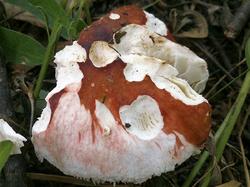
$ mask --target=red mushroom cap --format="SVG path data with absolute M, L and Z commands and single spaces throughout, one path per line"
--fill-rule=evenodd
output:
M 152 15 L 135 6 L 125 6 L 115 10 L 103 17 L 81 32 L 79 40 L 56 54 L 55 58 L 57 77 L 57 86 L 47 95 L 47 105 L 38 121 L 34 124 L 32 140 L 37 154 L 40 159 L 45 158 L 66 174 L 97 181 L 108 181 L 113 182 L 118 181 L 140 183 L 151 177 L 174 169 L 176 164 L 180 164 L 197 151 L 206 140 L 209 134 L 211 121 L 209 103 L 198 93 L 204 89 L 208 74 L 205 61 L 201 59 L 188 49 L 171 41 L 172 37 L 163 23 Z

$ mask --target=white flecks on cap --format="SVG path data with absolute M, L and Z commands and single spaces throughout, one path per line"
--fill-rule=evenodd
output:
M 96 107 L 95 112 L 95 114 L 97 118 L 99 123 L 103 129 L 105 135 L 109 135 L 111 132 L 113 127 L 115 127 L 117 123 L 116 122 L 111 112 L 110 111 L 106 106 L 106 105 L 97 100 L 95 102 Z
M 21 153 L 20 148 L 24 146 L 23 142 L 26 141 L 27 141 L 27 139 L 21 135 L 17 133 L 11 128 L 7 122 L 2 119 L 0 119 L 0 142 L 8 140 L 12 142 L 14 146 L 13 147 L 11 153 L 12 154 L 19 154 Z
M 161 65 L 161 64 L 163 61 L 159 59 L 152 57 L 144 56 L 142 55 L 130 54 L 128 55 L 124 55 L 120 56 L 120 59 L 127 64 L 123 71 L 126 79 L 127 80 L 131 82 L 132 81 L 142 81 L 145 77 L 147 75 L 154 75 Z
M 148 50 L 153 47 L 154 47 L 154 43 L 152 39 L 149 36 L 152 32 L 148 30 L 145 26 L 141 26 L 136 24 L 130 24 L 128 25 L 123 27 L 113 35 L 113 40 L 114 44 L 111 46 L 115 49 L 122 55 L 134 54 L 138 54 L 148 56 Z M 120 35 L 119 39 L 117 42 L 116 38 L 117 34 Z
M 167 28 L 164 22 L 157 18 L 152 14 L 149 13 L 145 11 L 144 12 L 147 19 L 146 26 L 150 31 L 154 32 L 163 36 L 166 36 L 167 34 Z
M 206 101 L 202 96 L 196 93 L 196 92 L 200 93 L 205 87 L 208 77 L 208 72 L 206 62 L 192 52 L 192 51 L 185 47 L 175 43 L 157 34 L 149 31 L 146 27 L 133 24 L 123 27 L 119 32 L 127 33 L 119 39 L 119 44 L 114 40 L 113 48 L 114 48 L 121 54 L 120 59 L 127 64 L 124 70 L 125 78 L 129 81 L 141 81 L 146 75 L 150 76 L 151 80 L 155 83 L 157 87 L 168 91 L 174 97 L 189 105 L 196 105 Z
M 115 20 L 120 19 L 120 15 L 116 13 L 110 13 L 109 18 L 113 20 Z
M 79 90 L 81 86 L 81 81 L 83 77 L 83 74 L 79 67 L 78 63 L 85 62 L 86 60 L 86 50 L 82 47 L 75 41 L 74 41 L 72 45 L 69 45 L 60 51 L 56 53 L 54 62 L 57 64 L 56 69 L 56 86 L 51 92 L 50 91 L 46 97 L 47 106 L 44 108 L 40 118 L 36 121 L 32 129 L 33 133 L 38 133 L 46 130 L 47 127 L 49 123 L 51 115 L 51 111 L 50 107 L 49 100 L 54 94 L 59 92 L 65 88 L 69 91 L 70 91 L 74 92 Z
M 157 58 L 175 67 L 178 71 L 178 77 L 185 79 L 192 87 L 194 89 L 199 93 L 204 90 L 208 77 L 208 73 L 207 66 L 206 62 L 186 47 L 182 46 L 163 37 L 155 33 L 150 31 L 146 27 L 139 25 L 131 24 L 124 27 L 117 32 L 122 32 L 126 34 L 120 38 L 119 43 L 114 40 L 113 48 L 115 48 L 121 55 L 136 54 Z
M 65 48 L 61 50 L 55 54 L 55 58 L 54 62 L 58 65 L 63 65 L 67 66 L 70 62 L 80 62 L 78 63 L 85 62 L 86 60 L 86 51 L 82 46 L 77 43 L 77 41 L 74 41 L 72 45 L 68 45 L 64 47 Z
M 208 72 L 206 62 L 186 47 L 177 44 L 151 31 L 144 26 L 134 24 L 130 24 L 120 29 L 113 37 L 113 45 L 103 41 L 103 42 L 98 41 L 98 45 L 94 44 L 94 46 L 104 46 L 105 50 L 101 49 L 94 52 L 100 57 L 96 64 L 102 64 L 104 66 L 112 62 L 118 56 L 123 62 L 127 64 L 123 71 L 126 79 L 131 82 L 134 81 L 142 81 L 147 74 L 158 88 L 167 90 L 172 96 L 188 105 L 195 105 L 208 101 L 199 94 L 197 94 L 204 90 L 208 77 Z M 120 36 L 118 42 L 116 34 Z M 95 52 L 100 51 L 99 53 Z
M 179 100 L 188 105 L 195 105 L 199 104 L 203 102 L 207 102 L 208 101 L 192 89 L 186 80 L 177 77 L 178 73 L 177 69 L 174 67 L 168 64 L 162 64 L 156 73 L 152 76 L 150 76 L 151 79 L 154 83 L 159 89 L 164 89 L 170 93 L 173 97 Z
M 206 85 L 209 75 L 206 62 L 189 49 L 186 47 L 180 45 L 169 40 L 166 40 L 164 44 L 163 49 L 165 49 L 166 53 L 165 54 L 165 59 L 173 66 L 178 70 L 178 77 L 187 80 L 193 89 L 199 93 L 201 93 L 204 89 Z
M 131 103 L 131 105 L 127 105 L 120 107 L 119 112 L 122 123 L 125 127 L 126 129 L 129 133 L 134 135 L 141 139 L 145 140 L 149 140 L 155 138 L 159 133 L 163 127 L 164 125 L 163 118 L 160 111 L 158 104 L 152 97 L 145 95 L 141 95 L 143 96 L 138 96 L 136 100 Z
M 118 54 L 115 50 L 111 48 L 107 42 L 101 41 L 97 41 L 93 42 L 89 51 L 89 57 L 95 67 L 104 67 L 109 64 L 113 62 L 118 56 Z
M 60 51 L 56 53 L 54 62 L 57 64 L 56 71 L 56 76 L 57 84 L 55 88 L 50 92 L 46 98 L 46 100 L 52 96 L 53 94 L 57 93 L 63 89 L 68 85 L 69 85 L 73 83 L 80 83 L 82 79 L 83 78 L 83 74 L 79 67 L 78 63 L 85 62 L 86 60 L 86 50 L 80 45 L 75 41 L 74 41 L 72 45 L 66 47 Z M 80 84 L 78 85 L 81 86 Z

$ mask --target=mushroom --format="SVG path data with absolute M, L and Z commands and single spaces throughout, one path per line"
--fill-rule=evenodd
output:
M 46 159 L 66 174 L 99 182 L 107 181 L 112 182 L 127 182 L 140 183 L 154 176 L 158 176 L 162 173 L 174 170 L 175 166 L 180 164 L 193 154 L 198 153 L 209 134 L 211 121 L 210 113 L 211 109 L 206 99 L 199 94 L 205 87 L 208 76 L 207 66 L 205 61 L 194 54 L 191 50 L 174 42 L 164 23 L 157 18 L 135 6 L 126 6 L 114 10 L 110 13 L 98 20 L 81 32 L 78 41 L 58 52 L 55 56 L 57 85 L 46 97 L 47 105 L 32 130 L 32 140 L 37 155 L 40 160 Z
M 21 153 L 20 148 L 24 146 L 23 142 L 27 141 L 28 140 L 21 135 L 15 132 L 9 125 L 5 120 L 1 119 L 0 120 L 0 142 L 2 142 L 8 140 L 12 142 L 13 144 L 13 145 L 12 149 L 10 153 L 13 154 L 19 154 Z

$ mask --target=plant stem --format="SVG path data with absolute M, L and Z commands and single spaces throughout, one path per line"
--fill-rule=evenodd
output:
M 216 158 L 217 162 L 221 159 L 224 150 L 230 136 L 235 125 L 242 108 L 243 105 L 247 96 L 248 92 L 250 89 L 250 71 L 248 71 L 244 81 L 237 98 L 230 110 L 232 110 L 233 111 L 228 121 L 227 126 L 223 132 L 222 136 L 219 139 L 216 150 Z M 212 172 L 209 172 L 207 176 L 205 177 L 201 186 L 203 187 L 207 187 L 209 184 L 211 177 Z
M 223 122 L 217 131 L 215 135 L 216 149 L 216 160 L 219 161 L 222 155 L 226 144 L 230 136 L 239 114 L 244 103 L 249 90 L 250 90 L 250 42 L 250 38 L 249 38 L 246 44 L 245 50 L 246 62 L 248 66 L 248 71 L 246 75 L 242 86 L 235 102 L 231 108 Z M 200 170 L 210 154 L 206 151 L 203 151 L 203 152 L 199 159 L 196 163 L 189 175 L 182 186 L 183 187 L 189 187 L 191 184 L 193 180 Z M 202 184 L 206 187 L 209 183 L 211 175 L 209 172 L 204 181 L 206 181 Z
M 42 83 L 44 79 L 47 72 L 48 66 L 52 59 L 54 52 L 56 44 L 57 41 L 60 35 L 62 29 L 62 25 L 60 23 L 56 22 L 55 22 L 54 26 L 53 26 L 51 34 L 49 37 L 49 42 L 47 47 L 46 50 L 42 65 L 36 85 L 34 91 L 34 98 L 37 99 L 39 95 L 42 85 Z
M 84 12 L 85 10 L 87 24 L 90 25 L 92 21 L 90 12 L 89 8 L 90 4 L 89 6 L 90 2 L 89 0 L 84 0 Z
M 12 149 L 13 147 L 13 143 L 11 141 L 8 140 L 0 142 L 0 173 L 1 171 L 9 157 Z
M 234 104 L 231 108 L 223 122 L 220 127 L 217 131 L 215 135 L 215 141 L 217 146 L 216 151 L 216 157 L 217 161 L 220 160 L 226 144 L 232 131 L 245 100 L 248 92 L 250 88 L 250 73 L 249 70 L 247 74 L 244 81 L 237 98 Z M 203 151 L 203 152 L 199 159 L 191 171 L 189 175 L 182 186 L 182 187 L 186 187 L 190 186 L 193 180 L 200 170 L 210 154 L 207 151 Z M 209 172 L 207 176 L 211 176 L 209 174 Z M 207 180 L 209 179 L 204 179 Z

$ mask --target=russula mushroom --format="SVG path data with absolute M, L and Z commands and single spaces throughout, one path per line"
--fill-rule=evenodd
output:
M 66 47 L 55 55 L 57 85 L 46 97 L 47 105 L 37 122 L 33 126 L 32 139 L 36 153 L 40 160 L 46 159 L 66 174 L 86 179 L 91 179 L 98 182 L 115 182 L 119 181 L 126 182 L 140 183 L 153 176 L 157 176 L 164 172 L 174 170 L 175 166 L 182 163 L 193 154 L 197 153 L 207 138 L 210 130 L 210 106 L 205 98 L 199 94 L 205 87 L 208 75 L 206 62 L 187 48 L 173 42 L 164 23 L 150 14 L 135 6 L 125 6 L 115 10 L 100 19 L 81 32 L 79 39 L 70 46 Z
M 27 141 L 27 139 L 21 135 L 15 132 L 9 125 L 5 120 L 1 119 L 0 120 L 0 142 L 8 140 L 12 142 L 13 143 L 13 147 L 11 151 L 11 154 L 20 154 L 21 152 L 20 148 L 24 146 L 23 142 Z

